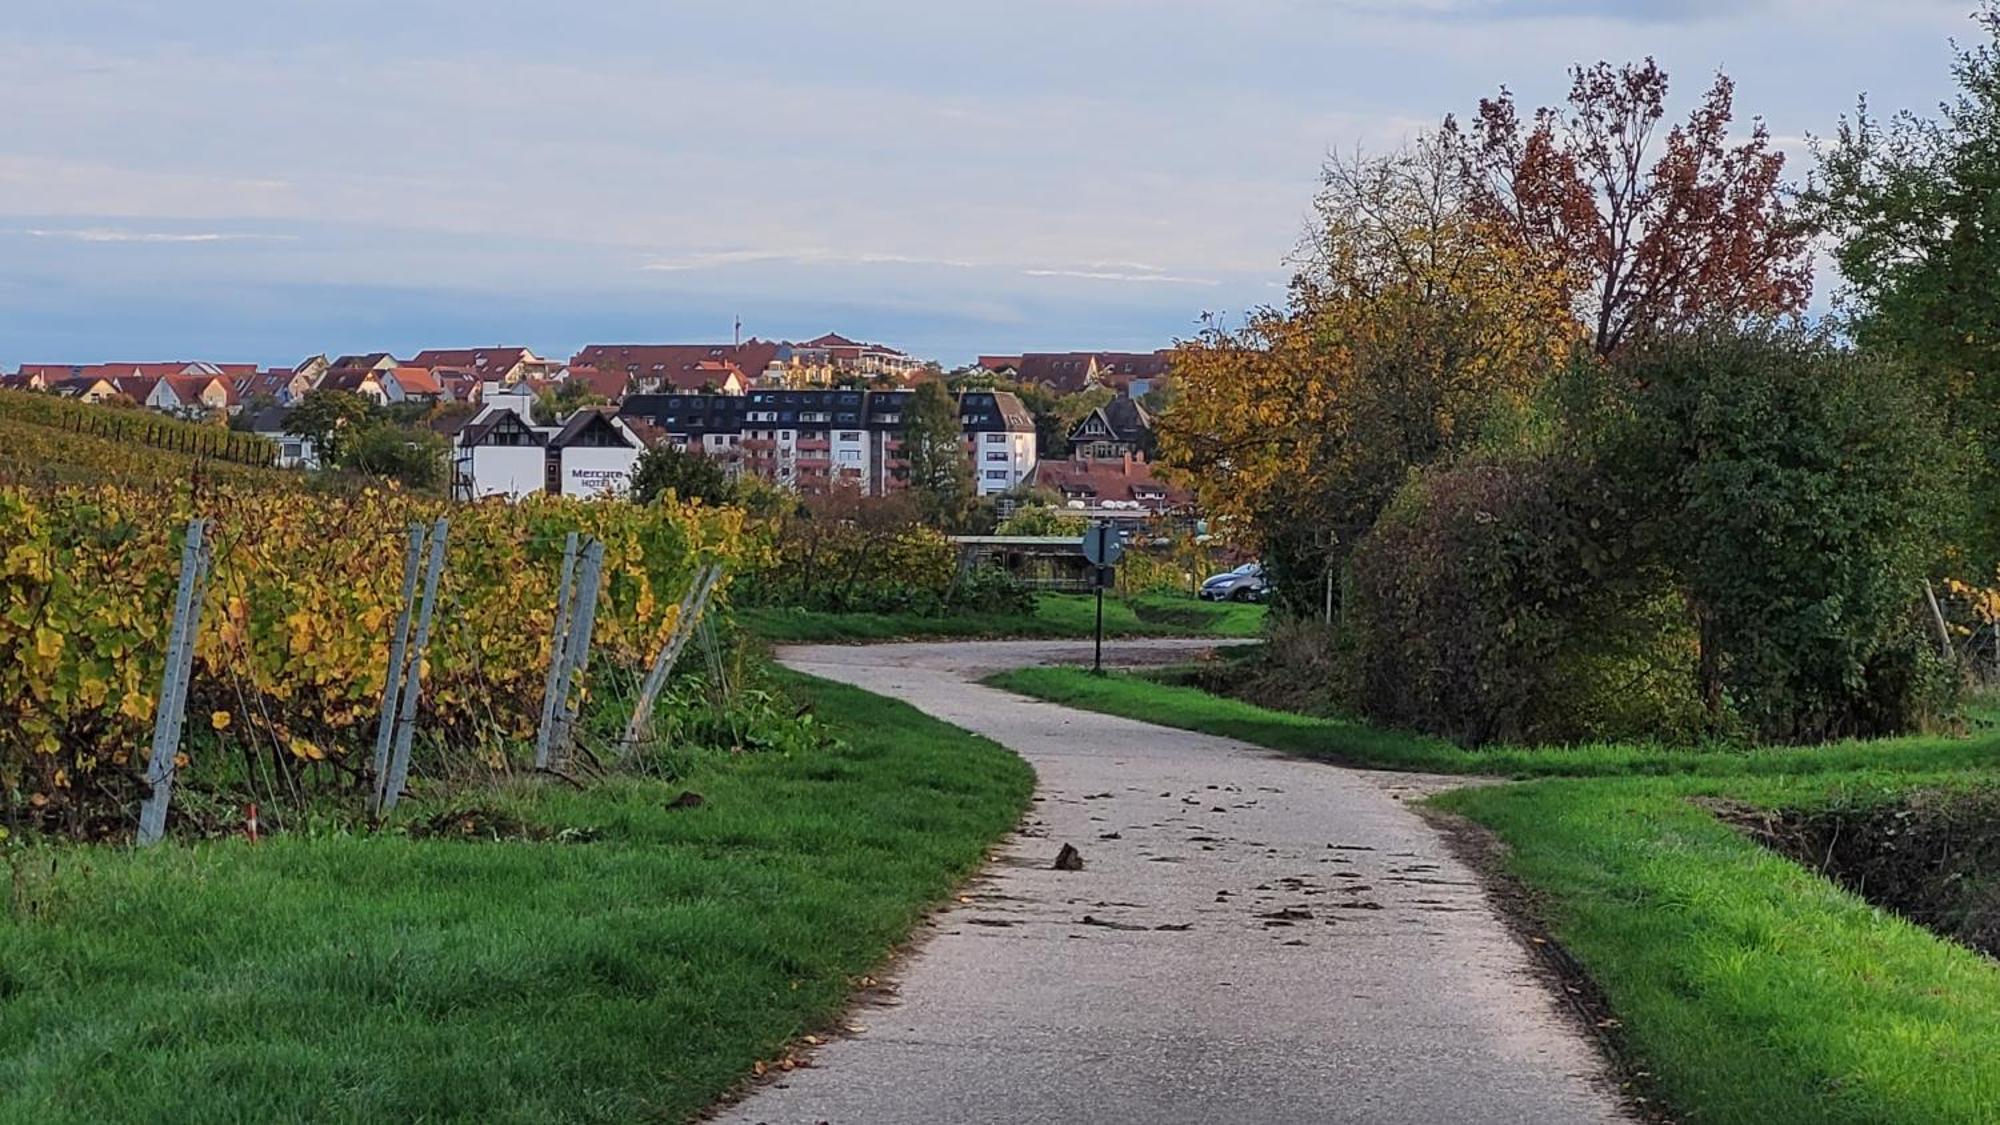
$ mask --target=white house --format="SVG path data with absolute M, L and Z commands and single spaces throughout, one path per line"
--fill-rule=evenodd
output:
M 473 500 L 496 495 L 514 499 L 546 490 L 548 472 L 547 435 L 511 408 L 489 406 L 461 430 L 453 454 L 454 495 L 461 499 Z
M 562 495 L 611 497 L 625 495 L 630 489 L 631 475 L 646 443 L 608 408 L 588 408 L 575 412 L 548 441 L 548 461 L 556 470 L 549 475 L 556 491 Z

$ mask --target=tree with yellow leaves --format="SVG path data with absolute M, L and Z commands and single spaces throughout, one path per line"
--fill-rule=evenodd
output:
M 1300 597 L 1344 558 L 1412 468 L 1444 460 L 1472 446 L 1495 411 L 1527 401 L 1584 336 L 1565 298 L 1569 286 L 1527 254 L 1504 226 L 1477 218 L 1450 154 L 1431 137 L 1387 156 L 1336 158 L 1326 166 L 1311 233 L 1296 256 L 1299 267 L 1285 308 L 1258 309 L 1235 331 L 1215 323 L 1176 351 L 1173 371 L 1182 396 L 1159 427 L 1162 457 L 1185 474 L 1205 507 L 1239 541 L 1262 550 L 1285 588 Z

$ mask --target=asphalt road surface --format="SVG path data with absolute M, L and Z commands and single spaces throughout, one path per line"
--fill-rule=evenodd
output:
M 1025 825 L 892 973 L 882 996 L 853 1013 L 854 1031 L 720 1115 L 735 1125 L 940 1125 L 959 1122 L 1144 1123 L 1558 1123 L 1626 1121 L 1597 1053 L 1566 1019 L 1464 864 L 1377 779 L 1222 739 L 1022 699 L 973 682 L 995 669 L 1089 660 L 1089 643 L 1035 641 L 792 648 L 780 654 L 789 667 L 895 698 L 1013 748 L 1038 771 L 1037 802 Z M 1106 645 L 1117 664 L 1186 658 L 1191 642 L 1133 641 Z M 1082 852 L 1081 872 L 1050 868 L 1064 842 Z

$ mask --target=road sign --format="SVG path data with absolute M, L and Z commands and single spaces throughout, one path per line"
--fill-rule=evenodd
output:
M 1106 567 L 1115 565 L 1122 556 L 1124 549 L 1123 541 L 1116 529 L 1107 523 L 1099 523 L 1091 526 L 1084 535 L 1080 544 L 1084 556 L 1095 566 Z

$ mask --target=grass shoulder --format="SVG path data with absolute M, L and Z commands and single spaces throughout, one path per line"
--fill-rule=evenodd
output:
M 1865 903 L 1821 876 L 1760 846 L 1713 815 L 1702 799 L 1793 809 L 1848 798 L 1854 790 L 1964 783 L 1969 774 L 1856 773 L 1801 777 L 1557 779 L 1453 791 L 1433 800 L 1492 829 L 1506 845 L 1510 870 L 1530 889 L 1548 928 L 1603 990 L 1622 1026 L 1619 1033 L 1680 1117 L 1705 1122 L 1850 1123 L 1990 1122 L 2000 1115 L 2000 964 Z
M 1076 668 L 1028 668 L 997 674 L 986 681 L 992 686 L 1061 704 L 1236 739 L 1284 752 L 1352 767 L 1524 778 L 1566 776 L 1789 776 L 1873 770 L 1928 771 L 2000 767 L 2000 734 L 1988 728 L 1972 737 L 1927 736 L 1837 743 L 1812 747 L 1732 748 L 1613 743 L 1560 747 L 1498 747 L 1469 750 L 1434 737 L 1375 727 L 1361 722 L 1271 710 L 1189 687 L 1169 685 L 1131 674 L 1097 676 Z
M 1043 594 L 1037 598 L 1034 612 L 1028 615 L 977 613 L 933 616 L 919 614 L 841 613 L 782 608 L 745 607 L 733 612 L 743 627 L 767 641 L 782 643 L 833 643 L 952 638 L 988 638 L 1054 639 L 1091 637 L 1095 627 L 1095 598 L 1085 594 Z M 1253 637 L 1262 630 L 1265 610 L 1261 605 L 1205 602 L 1189 597 L 1169 594 L 1146 594 L 1133 597 L 1106 597 L 1104 608 L 1106 636 L 1122 637 L 1173 636 Z
M 146 851 L 17 847 L 10 912 L 0 920 L 0 1117 L 9 1120 L 674 1120 L 692 1115 L 797 1036 L 822 1027 L 842 1010 L 855 978 L 877 967 L 926 911 L 945 897 L 1028 806 L 1033 772 L 1000 746 L 853 688 L 797 677 L 794 687 L 838 739 L 820 753 L 704 754 L 675 779 L 619 778 L 584 790 L 524 781 L 478 795 L 478 817 L 529 827 L 535 839 L 461 840 L 389 832 L 207 842 Z M 671 807 L 683 789 L 702 794 L 698 807 Z M 435 819 L 442 810 L 415 808 L 408 822 Z

